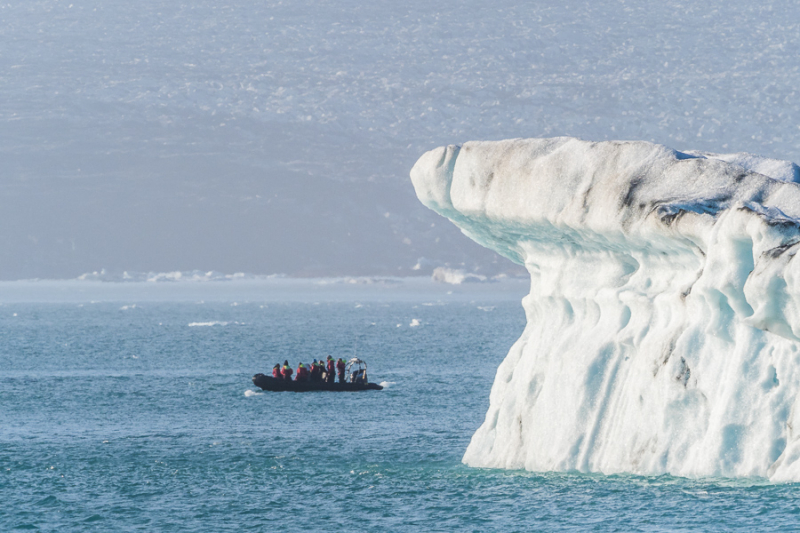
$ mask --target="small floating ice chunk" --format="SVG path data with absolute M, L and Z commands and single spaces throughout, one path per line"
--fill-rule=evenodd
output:
M 188 324 L 188 327 L 201 327 L 222 326 L 226 326 L 230 323 L 226 321 L 209 321 L 207 322 L 193 322 Z
M 411 327 L 416 327 L 421 325 L 421 323 L 417 318 L 413 318 L 409 325 Z
M 249 390 L 245 390 L 244 395 L 246 397 L 251 397 L 261 395 L 264 393 L 260 392 L 248 389 Z

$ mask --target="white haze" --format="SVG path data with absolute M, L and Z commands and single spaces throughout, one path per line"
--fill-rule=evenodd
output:
M 432 147 L 472 139 L 570 135 L 593 139 L 639 139 L 712 152 L 752 152 L 779 159 L 800 160 L 797 51 L 800 47 L 800 10 L 795 3 L 714 2 L 498 2 L 210 1 L 31 0 L 0 5 L 0 278 L 73 277 L 105 268 L 109 272 L 215 271 L 225 273 L 309 275 L 429 275 L 437 266 L 491 276 L 510 268 L 511 263 L 472 243 L 417 203 L 406 176 L 417 157 Z

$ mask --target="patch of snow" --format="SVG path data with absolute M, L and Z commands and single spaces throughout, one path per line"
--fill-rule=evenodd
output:
M 432 277 L 433 280 L 438 282 L 458 285 L 463 283 L 478 282 L 484 282 L 487 280 L 486 276 L 479 275 L 468 273 L 463 270 L 444 267 L 438 267 L 433 270 Z

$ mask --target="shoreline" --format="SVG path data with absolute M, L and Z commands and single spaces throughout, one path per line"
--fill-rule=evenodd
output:
M 491 301 L 518 301 L 530 291 L 530 279 L 508 278 L 497 280 L 452 284 L 434 280 L 429 277 L 351 277 L 329 278 L 295 278 L 272 276 L 253 276 L 216 280 L 144 281 L 104 281 L 80 279 L 0 281 L 0 304 L 13 303 L 42 303 L 161 302 L 229 301 L 250 302 L 348 302 L 371 301 L 467 302 L 472 300 Z

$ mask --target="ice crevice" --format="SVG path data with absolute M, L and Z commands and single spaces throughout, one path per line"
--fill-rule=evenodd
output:
M 701 476 L 759 476 L 778 481 L 800 480 L 800 265 L 795 258 L 800 247 L 800 172 L 795 164 L 748 154 L 716 154 L 677 150 L 646 142 L 592 142 L 563 137 L 468 143 L 438 148 L 423 155 L 411 170 L 412 183 L 421 202 L 451 220 L 471 239 L 526 267 L 531 277 L 531 291 L 523 300 L 528 325 L 496 372 L 485 421 L 474 435 L 463 459 L 467 465 L 496 468 Z

